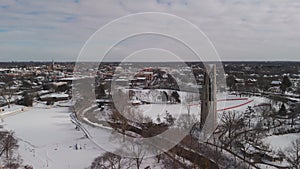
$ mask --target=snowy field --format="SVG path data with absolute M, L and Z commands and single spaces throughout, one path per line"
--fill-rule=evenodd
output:
M 83 138 L 83 132 L 75 130 L 75 126 L 70 122 L 69 111 L 69 107 L 49 107 L 41 103 L 21 113 L 5 118 L 3 124 L 5 129 L 14 131 L 19 141 L 19 153 L 24 160 L 24 164 L 28 164 L 39 169 L 45 168 L 54 169 L 65 169 L 63 168 L 81 169 L 89 166 L 95 157 L 96 157 L 105 152 L 88 139 Z M 76 151 L 76 147 L 82 148 Z
M 116 149 L 121 145 L 112 136 L 112 130 L 104 127 L 96 128 L 86 124 L 82 124 L 90 132 L 91 140 L 84 137 L 84 133 L 75 129 L 75 125 L 70 120 L 70 112 L 69 107 L 73 104 L 69 102 L 60 103 L 55 106 L 48 106 L 43 103 L 36 104 L 31 108 L 26 108 L 14 105 L 0 114 L 4 120 L 0 123 L 5 129 L 14 131 L 19 141 L 19 153 L 24 161 L 24 165 L 28 164 L 36 168 L 62 169 L 66 168 L 75 169 L 80 169 L 88 167 L 95 158 L 108 150 L 112 151 Z M 187 114 L 189 109 L 191 114 L 194 114 L 196 118 L 200 117 L 200 108 L 199 101 L 194 101 L 187 103 L 184 99 L 181 104 L 146 104 L 137 106 L 145 116 L 150 116 L 154 121 L 159 115 L 162 120 L 167 112 L 177 118 L 182 114 Z M 223 94 L 218 94 L 217 98 L 218 102 L 218 109 L 221 114 L 223 108 L 230 108 L 227 110 L 245 111 L 248 106 L 253 106 L 262 103 L 269 103 L 268 99 L 257 97 L 245 98 L 244 96 L 241 100 L 239 96 Z M 271 136 L 264 140 L 272 146 L 277 147 L 287 141 L 285 140 L 291 140 L 289 136 Z M 149 164 L 153 163 L 152 168 L 159 168 L 160 165 L 155 164 L 150 158 L 144 161 Z M 179 93 L 183 98 L 185 93 Z M 277 137 L 281 138 L 276 143 Z
M 167 111 L 169 113 L 174 117 L 177 118 L 182 114 L 188 114 L 188 112 L 200 118 L 200 114 L 201 108 L 199 101 L 195 101 L 188 103 L 184 101 L 184 93 L 179 93 L 182 97 L 183 98 L 183 102 L 179 104 L 143 104 L 138 106 L 138 108 L 144 115 L 149 117 L 154 120 L 156 120 L 158 116 L 159 117 L 161 118 L 165 116 Z M 244 97 L 240 98 L 239 96 L 234 95 L 230 95 L 222 93 L 217 95 L 217 109 L 219 114 L 220 114 L 224 111 L 237 111 L 244 112 L 248 107 L 249 106 L 253 107 L 254 106 L 263 103 L 269 103 L 269 99 L 264 98 L 260 97 Z M 148 95 L 148 97 L 152 97 L 152 95 Z M 155 100 L 152 98 L 150 98 L 150 100 Z
M 300 133 L 290 133 L 292 134 L 277 135 L 273 135 L 268 137 L 263 140 L 264 142 L 270 145 L 270 148 L 276 151 L 279 150 L 285 151 L 285 149 L 291 146 L 293 141 L 300 137 Z
M 5 118 L 0 124 L 4 126 L 5 129 L 14 131 L 20 146 L 18 151 L 24 161 L 24 165 L 28 164 L 38 169 L 82 169 L 90 166 L 93 160 L 107 151 L 113 151 L 119 148 L 120 142 L 112 137 L 112 130 L 107 128 L 95 128 L 85 124 L 82 125 L 89 131 L 92 138 L 88 139 L 84 137 L 84 133 L 75 129 L 75 125 L 71 121 L 69 107 L 67 107 L 73 104 L 66 102 L 57 104 L 59 106 L 48 106 L 43 103 L 37 103 L 34 107 L 19 111 L 23 107 L 14 105 L 8 110 L 4 114 L 11 114 Z M 150 166 L 155 169 L 161 168 L 162 164 L 156 163 L 154 158 L 146 158 L 141 166 L 145 167 Z M 15 113 L 16 110 L 19 113 Z

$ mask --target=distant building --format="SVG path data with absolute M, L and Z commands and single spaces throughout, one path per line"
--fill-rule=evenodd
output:
M 292 82 L 292 87 L 300 87 L 300 79 L 298 78 L 290 78 L 291 84 Z
M 61 101 L 68 100 L 70 98 L 68 94 L 62 94 L 64 93 L 60 94 L 56 94 L 52 93 L 54 94 L 49 94 L 41 96 L 40 99 L 42 101 L 52 102 Z
M 146 79 L 151 81 L 152 79 L 153 81 L 153 72 L 144 72 L 144 75 Z
M 244 85 L 245 84 L 245 80 L 243 79 L 236 78 L 235 81 L 236 84 L 239 85 Z
M 271 81 L 271 85 L 274 86 L 280 86 L 281 85 L 281 81 L 277 81 L 273 80 L 275 81 Z
M 129 84 L 129 80 L 124 78 L 117 78 L 119 79 L 115 79 L 114 82 L 116 85 L 124 86 L 128 86 Z
M 2 88 L 7 84 L 5 82 L 0 82 L 0 88 Z

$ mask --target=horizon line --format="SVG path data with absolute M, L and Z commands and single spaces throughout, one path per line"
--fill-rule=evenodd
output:
M 284 63 L 296 62 L 294 63 L 300 62 L 300 60 L 298 61 L 286 61 L 288 60 L 282 61 L 278 60 L 270 61 L 265 60 L 249 61 L 244 61 L 233 60 L 229 61 L 183 61 L 186 63 L 191 63 L 196 62 L 194 63 L 205 62 L 224 62 L 222 63 L 231 62 L 246 62 L 244 63 L 251 62 L 280 62 Z M 48 61 L 0 61 L 0 63 L 52 63 L 52 59 L 50 62 L 50 60 Z M 129 62 L 122 62 L 122 63 L 182 63 L 178 61 L 164 61 L 166 62 L 158 61 L 145 61 L 147 62 L 139 61 L 133 61 Z M 95 61 L 79 61 L 81 62 L 75 61 L 56 61 L 54 60 L 55 63 L 90 63 L 95 63 Z M 121 63 L 121 62 L 122 61 L 103 61 L 101 62 L 98 63 Z

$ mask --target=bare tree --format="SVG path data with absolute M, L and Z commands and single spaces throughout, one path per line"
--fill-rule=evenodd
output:
M 106 152 L 106 153 L 99 157 L 98 157 L 93 161 L 91 167 L 90 165 L 90 169 L 129 169 L 133 167 L 133 164 L 131 159 L 122 157 L 113 153 L 109 152 Z
M 9 156 L 4 159 L 5 168 L 10 169 L 19 169 L 22 163 L 22 159 L 21 159 L 20 155 L 15 156 L 13 152 L 9 152 Z
M 22 162 L 22 161 L 19 155 L 17 156 L 15 155 L 15 151 L 18 147 L 17 141 L 14 137 L 13 134 L 14 136 L 13 132 L 2 131 L 1 133 L 0 131 L 0 162 L 2 157 L 5 167 L 9 169 L 15 169 L 19 168 Z M 5 155 L 4 157 L 2 156 Z
M 244 124 L 242 116 L 237 113 L 232 111 L 227 111 L 229 112 L 224 112 L 221 119 L 222 124 L 221 128 L 223 128 L 223 135 L 227 134 L 228 138 L 228 143 L 231 149 L 233 138 L 234 140 L 234 136 L 237 130 L 241 129 L 244 125 Z
M 286 160 L 290 163 L 291 167 L 290 165 L 291 168 L 300 169 L 300 138 L 296 139 L 296 140 L 292 142 L 292 146 L 288 148 L 287 149 L 285 156 Z
M 116 169 L 120 169 L 121 167 L 120 165 L 121 157 L 112 153 L 108 152 L 107 152 L 101 156 L 96 158 L 93 162 L 90 168 L 93 169 L 100 169 L 107 168 Z
M 229 86 L 230 91 L 236 90 L 236 86 L 235 77 L 231 75 L 227 77 L 226 80 L 227 86 Z
M 0 81 L 4 82 L 5 85 L 4 85 L 2 89 L 0 89 L 0 96 L 4 99 L 8 106 L 9 109 L 10 107 L 10 105 L 12 97 L 13 92 L 12 88 L 13 84 L 13 80 L 12 77 L 8 76 L 1 76 L 0 79 Z
M 144 158 L 145 154 L 146 154 L 146 150 L 144 149 L 142 145 L 135 143 L 134 144 L 133 142 L 132 147 L 131 149 L 135 152 L 135 156 L 134 161 L 135 159 L 137 169 L 140 169 L 140 167 Z
M 12 132 L 3 132 L 1 133 L 0 134 L 0 157 L 5 153 L 7 158 L 9 157 L 9 153 L 17 148 L 18 148 L 17 140 L 14 137 L 14 133 Z
M 13 94 L 12 83 L 10 82 L 11 83 L 7 83 L 1 91 L 0 89 L 0 95 L 3 99 L 3 101 L 4 99 L 7 105 L 9 109 L 10 107 Z
M 166 114 L 164 118 L 166 122 L 169 126 L 172 126 L 175 122 L 176 118 L 171 115 L 167 110 L 166 113 Z
M 179 127 L 185 129 L 190 129 L 192 125 L 196 123 L 197 122 L 197 118 L 195 114 L 181 114 L 176 122 L 176 123 L 178 126 Z
M 151 123 L 152 119 L 143 115 L 140 110 L 131 104 L 130 103 L 129 98 L 129 94 L 120 90 L 115 93 L 114 94 L 113 98 L 114 102 L 113 105 L 113 110 L 111 114 L 111 120 L 115 123 L 119 124 L 120 126 L 121 132 L 123 135 L 123 142 L 125 142 L 126 132 L 127 129 L 129 125 L 133 125 L 134 126 L 138 124 L 145 123 Z
M 284 94 L 286 91 L 292 84 L 288 76 L 284 76 L 281 83 L 280 88 L 282 90 L 282 94 Z
M 110 117 L 113 122 L 113 123 L 117 124 L 121 124 L 120 125 L 121 132 L 123 136 L 123 142 L 125 142 L 126 137 L 125 133 L 126 135 L 126 130 L 128 126 L 128 120 L 117 111 L 115 110 L 113 110 L 110 116 Z
M 189 93 L 187 92 L 183 100 L 182 100 L 184 105 L 186 106 L 188 113 L 189 115 L 190 113 L 190 109 L 191 105 L 189 104 L 191 104 L 195 101 L 200 101 L 200 97 L 199 94 Z

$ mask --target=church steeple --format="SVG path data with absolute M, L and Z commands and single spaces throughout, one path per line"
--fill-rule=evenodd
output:
M 55 65 L 54 59 L 52 59 L 51 70 L 54 71 Z

